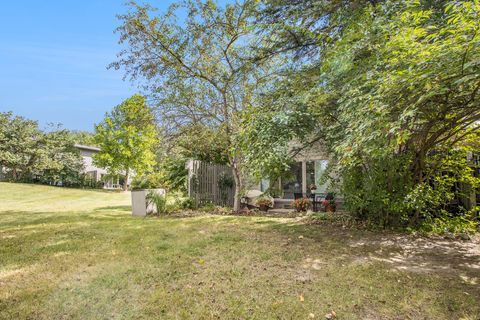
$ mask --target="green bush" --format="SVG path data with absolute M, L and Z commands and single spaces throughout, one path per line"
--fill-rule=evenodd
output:
M 460 215 L 453 215 L 445 211 L 438 213 L 438 217 L 426 219 L 420 228 L 420 230 L 429 234 L 443 234 L 452 233 L 456 235 L 462 233 L 474 233 L 477 231 L 477 227 L 478 223 L 475 218 L 475 210 L 471 210 Z
M 347 210 L 354 214 L 357 219 L 373 226 L 418 229 L 434 233 L 442 233 L 446 230 L 473 230 L 478 221 L 474 214 L 468 211 L 464 199 L 468 198 L 472 192 L 479 189 L 480 180 L 473 175 L 472 164 L 467 161 L 467 152 L 463 147 L 453 150 L 438 150 L 431 153 L 425 161 L 422 180 L 416 182 L 412 174 L 412 160 L 407 156 L 386 156 L 376 159 L 369 159 L 368 163 L 356 166 L 348 166 L 343 168 L 341 172 L 343 193 Z
M 347 166 L 343 167 L 340 172 L 342 179 L 342 193 L 344 197 L 346 209 L 356 216 L 357 219 L 367 222 L 368 224 L 386 227 L 403 225 L 408 222 L 408 214 L 406 197 L 410 190 L 412 184 L 407 173 L 408 167 L 406 160 L 401 157 L 391 157 L 387 156 L 377 160 L 370 158 L 368 164 Z
M 182 209 L 194 209 L 195 207 L 195 201 L 193 198 L 187 197 L 189 198 L 184 198 L 179 200 L 179 207 Z
M 202 204 L 199 209 L 202 211 L 209 213 L 210 212 L 214 212 L 216 210 L 216 206 L 212 203 L 204 203 L 206 204 Z
M 170 191 L 178 191 L 184 194 L 186 193 L 188 171 L 185 166 L 186 162 L 186 159 L 180 156 L 168 156 L 163 159 L 159 164 L 159 170 L 156 177 L 161 185 L 165 188 Z
M 157 173 L 153 173 L 138 177 L 137 178 L 136 176 L 132 182 L 132 189 L 150 189 L 161 188 L 163 187 L 161 174 Z

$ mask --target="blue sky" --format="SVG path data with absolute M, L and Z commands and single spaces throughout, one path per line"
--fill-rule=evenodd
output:
M 98 123 L 107 111 L 138 90 L 135 86 L 122 80 L 123 72 L 111 69 L 107 71 L 106 66 L 115 60 L 120 47 L 117 43 L 118 35 L 112 32 L 120 24 L 115 15 L 126 11 L 125 0 L 91 0 L 77 1 L 63 0 L 27 1 L 3 1 L 0 13 L 0 111 L 12 111 L 16 114 L 38 121 L 43 128 L 49 122 L 64 124 L 65 128 L 92 131 L 94 123 Z M 166 8 L 173 0 L 151 0 L 150 3 L 161 10 Z

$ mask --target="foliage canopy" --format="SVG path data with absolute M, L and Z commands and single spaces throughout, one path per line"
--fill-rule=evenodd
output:
M 136 94 L 126 100 L 116 107 L 109 113 L 107 113 L 103 121 L 95 127 L 97 145 L 102 149 L 94 157 L 95 164 L 108 170 L 114 174 L 125 174 L 124 190 L 126 190 L 130 174 L 132 169 L 139 176 L 150 171 L 155 163 L 155 152 L 154 148 L 157 144 L 158 138 L 154 115 L 152 111 L 147 104 L 144 96 Z
M 31 181 L 51 184 L 74 185 L 80 185 L 82 180 L 81 173 L 83 166 L 83 162 L 78 150 L 74 146 L 74 137 L 70 131 L 55 126 L 48 131 L 41 131 L 36 121 L 29 120 L 19 116 L 15 116 L 10 112 L 6 113 L 0 113 L 0 164 L 3 168 L 7 177 L 15 181 Z
M 294 138 L 308 143 L 318 140 L 323 141 L 330 152 L 336 170 L 342 178 L 343 193 L 350 209 L 361 217 L 383 225 L 416 224 L 440 216 L 452 198 L 465 198 L 470 191 L 460 190 L 458 183 L 465 184 L 468 190 L 475 189 L 478 184 L 472 176 L 472 164 L 465 161 L 467 152 L 473 150 L 464 143 L 477 134 L 480 111 L 478 92 L 480 88 L 480 37 L 479 33 L 480 5 L 478 1 L 381 1 L 368 1 L 348 4 L 331 1 L 309 4 L 305 1 L 268 1 L 263 18 L 267 20 L 280 16 L 285 18 L 268 30 L 273 40 L 264 51 L 296 57 L 287 71 L 287 75 L 265 99 L 271 102 L 253 107 L 245 122 L 245 151 L 253 166 L 254 173 L 268 172 L 282 164 L 286 165 L 291 152 L 286 146 Z

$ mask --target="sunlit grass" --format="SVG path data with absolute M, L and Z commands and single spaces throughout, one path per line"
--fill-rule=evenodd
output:
M 130 215 L 128 193 L 77 190 L 19 184 L 0 183 L 0 319 L 160 319 L 215 319 L 307 319 L 311 317 L 322 319 L 326 313 L 334 309 L 340 319 L 478 319 L 480 292 L 478 286 L 465 282 L 455 273 L 401 271 L 393 264 L 369 258 L 378 254 L 377 235 L 368 232 L 339 230 L 324 226 L 309 226 L 295 220 L 283 218 L 199 216 L 188 218 L 135 218 Z M 355 246 L 361 241 L 372 241 L 371 246 Z M 473 257 L 471 263 L 479 262 Z

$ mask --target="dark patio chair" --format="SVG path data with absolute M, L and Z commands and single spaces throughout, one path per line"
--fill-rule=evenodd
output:
M 315 199 L 313 203 L 314 209 L 315 212 L 320 210 L 321 207 L 323 202 L 326 198 L 326 194 L 324 193 L 319 193 L 315 194 Z

